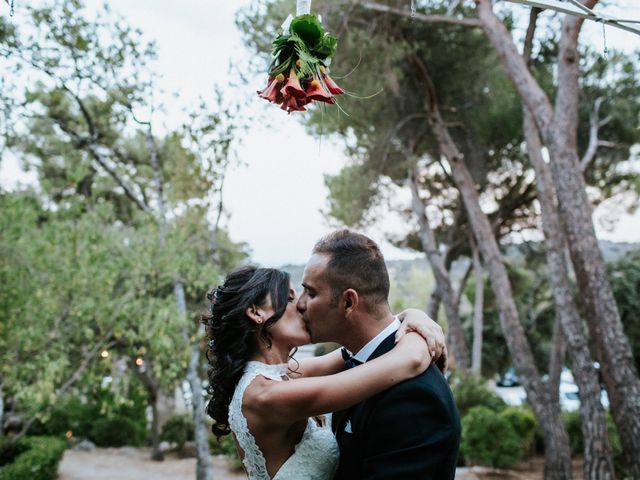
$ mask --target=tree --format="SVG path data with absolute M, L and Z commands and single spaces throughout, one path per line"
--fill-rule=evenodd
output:
M 509 32 L 503 23 L 494 13 L 489 0 L 476 0 L 476 10 L 486 35 L 498 53 L 505 71 L 509 75 L 525 106 L 530 112 L 551 157 L 551 168 L 558 197 L 560 214 L 566 230 L 571 257 L 586 309 L 589 332 L 597 347 L 597 356 L 606 371 L 605 380 L 611 401 L 613 413 L 628 463 L 634 476 L 640 476 L 640 460 L 635 452 L 640 451 L 640 406 L 636 400 L 640 394 L 640 381 L 623 328 L 594 231 L 591 207 L 586 191 L 585 180 L 580 169 L 580 159 L 578 153 L 578 103 L 580 67 L 579 63 L 578 38 L 584 19 L 568 16 L 563 21 L 559 45 L 557 90 L 554 105 L 527 67 L 526 63 L 519 54 Z M 582 3 L 592 9 L 598 0 L 587 0 Z
M 429 184 L 431 172 L 439 168 L 440 173 L 457 192 L 457 198 L 465 213 L 466 221 L 476 240 L 495 292 L 503 331 L 513 359 L 547 439 L 547 465 L 556 478 L 570 478 L 570 457 L 567 437 L 561 422 L 559 404 L 553 402 L 542 381 L 520 320 L 507 273 L 496 237 L 496 226 L 482 210 L 477 184 L 484 188 L 488 183 L 489 171 L 509 162 L 509 151 L 517 159 L 518 128 L 514 126 L 512 112 L 519 116 L 518 104 L 504 87 L 504 102 L 484 109 L 483 89 L 505 84 L 506 79 L 498 75 L 487 78 L 485 67 L 495 61 L 490 45 L 483 41 L 480 32 L 459 27 L 420 29 L 399 20 L 382 16 L 374 31 L 379 37 L 377 45 L 370 29 L 349 31 L 348 38 L 355 36 L 355 43 L 378 53 L 383 49 L 387 72 L 393 72 L 385 77 L 394 95 L 360 107 L 345 102 L 343 108 L 350 112 L 351 118 L 331 126 L 335 131 L 355 134 L 355 144 L 351 149 L 354 157 L 363 158 L 359 165 L 362 176 L 375 179 L 382 174 L 393 179 L 406 178 L 407 171 L 416 170 L 415 179 Z M 412 184 L 415 209 L 422 220 L 423 244 L 430 256 L 443 300 L 451 305 L 451 294 L 438 258 L 434 237 L 429 238 L 419 197 L 417 182 Z M 506 205 L 513 197 L 532 200 L 531 187 L 518 175 L 502 197 Z M 512 206 L 497 213 L 512 219 L 516 208 Z M 467 75 L 477 70 L 480 81 L 469 84 Z M 440 112 L 440 104 L 452 112 L 445 122 Z M 455 308 L 447 308 L 450 329 L 455 326 L 455 316 L 448 313 Z M 357 82 L 363 89 L 369 84 L 361 72 Z M 441 55 L 437 46 L 447 43 L 446 55 Z M 377 136 L 373 133 L 381 127 L 391 133 Z M 450 128 L 455 118 L 462 124 L 462 128 Z M 496 120 L 504 125 L 504 129 L 495 129 Z M 510 177 L 505 167 L 505 174 L 496 183 Z M 448 73 L 432 77 L 430 71 Z M 406 128 L 410 120 L 414 120 L 414 129 Z M 527 205 L 527 200 L 520 200 L 519 205 Z M 379 78 L 370 74 L 369 81 Z M 469 102 L 474 108 L 463 108 Z M 442 98 L 436 95 L 442 88 Z
M 200 338 L 190 323 L 197 324 L 197 315 L 189 313 L 189 306 L 200 305 L 202 293 L 220 273 L 220 269 L 243 255 L 216 223 L 214 230 L 204 219 L 210 209 L 219 219 L 222 208 L 218 194 L 222 188 L 234 126 L 222 120 L 226 111 L 211 112 L 205 104 L 188 119 L 189 128 L 159 137 L 154 128 L 157 106 L 152 103 L 153 74 L 146 64 L 155 56 L 153 46 L 143 44 L 140 33 L 110 17 L 108 10 L 93 21 L 82 15 L 82 2 L 60 0 L 30 11 L 33 22 L 26 35 L 12 37 L 12 43 L 0 49 L 17 76 L 23 67 L 40 76 L 40 83 L 27 83 L 23 109 L 24 127 L 15 129 L 12 146 L 29 158 L 40 174 L 41 184 L 48 200 L 77 214 L 94 209 L 96 204 L 107 202 L 113 206 L 117 220 L 137 233 L 140 228 L 156 236 L 154 258 L 136 281 L 136 285 L 153 285 L 151 291 L 141 290 L 145 301 L 173 299 L 173 310 L 167 310 L 179 326 L 179 333 L 172 333 L 172 341 L 182 348 L 192 344 L 191 353 L 183 365 L 191 386 L 198 453 L 198 478 L 211 478 L 200 374 L 201 359 Z M 175 359 L 144 331 L 134 328 L 117 342 L 122 351 L 145 363 L 144 369 L 134 369 L 141 377 L 152 402 L 164 381 L 163 359 Z M 208 135 L 208 152 L 194 151 L 193 124 L 198 124 Z M 162 259 L 161 269 L 150 268 Z M 165 339 L 156 340 L 171 350 Z

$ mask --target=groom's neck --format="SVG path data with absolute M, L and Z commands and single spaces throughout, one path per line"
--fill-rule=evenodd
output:
M 384 310 L 375 314 L 363 313 L 354 318 L 351 327 L 351 331 L 347 332 L 346 337 L 342 345 L 355 354 L 393 322 L 394 317 L 391 311 L 387 307 Z

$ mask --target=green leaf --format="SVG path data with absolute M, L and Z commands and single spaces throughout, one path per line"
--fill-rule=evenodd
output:
M 325 31 L 319 19 L 314 15 L 304 15 L 295 18 L 291 23 L 290 30 L 292 33 L 297 35 L 305 41 L 309 47 L 314 46 L 324 37 Z
M 330 58 L 334 56 L 337 48 L 337 38 L 333 36 L 326 34 L 322 39 L 311 51 L 318 57 L 323 58 Z

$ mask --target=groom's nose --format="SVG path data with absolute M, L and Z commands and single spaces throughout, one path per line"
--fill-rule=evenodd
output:
M 297 310 L 301 313 L 303 313 L 306 309 L 306 295 L 303 293 L 298 299 L 296 306 Z

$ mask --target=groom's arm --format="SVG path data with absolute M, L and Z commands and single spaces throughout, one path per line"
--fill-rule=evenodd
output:
M 390 480 L 394 479 L 413 480 L 445 480 L 454 476 L 460 435 L 459 420 L 454 405 L 441 395 L 436 387 L 435 391 L 410 381 L 399 385 L 382 394 L 367 419 L 366 430 L 363 434 L 365 445 L 362 467 L 362 480 Z

